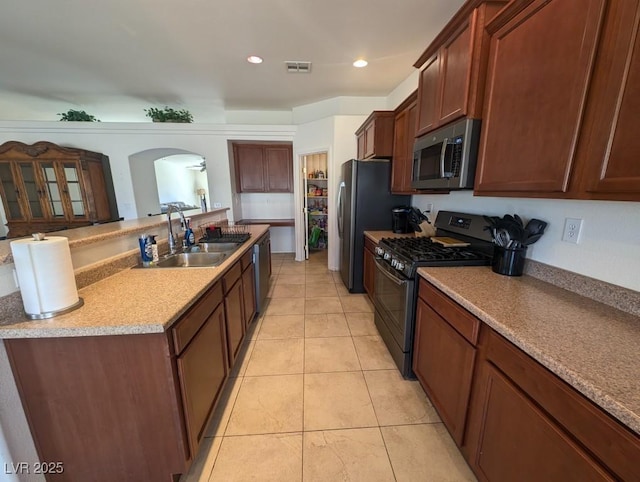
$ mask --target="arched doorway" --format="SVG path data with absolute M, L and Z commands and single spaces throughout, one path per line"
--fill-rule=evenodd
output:
M 197 191 L 199 189 L 205 189 L 205 196 L 209 191 L 205 173 L 201 171 L 200 166 L 196 169 L 189 169 L 198 165 L 205 159 L 201 154 L 177 148 L 153 148 L 130 155 L 129 162 L 137 216 L 142 217 L 161 213 L 161 204 L 169 202 L 181 202 L 188 206 L 201 207 Z

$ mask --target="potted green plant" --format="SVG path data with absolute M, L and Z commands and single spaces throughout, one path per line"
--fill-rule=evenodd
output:
M 94 115 L 87 114 L 84 110 L 80 111 L 71 109 L 64 113 L 58 113 L 57 115 L 61 116 L 60 121 L 69 121 L 92 122 L 99 122 L 101 121 L 93 116 Z
M 151 118 L 153 122 L 162 122 L 185 123 L 193 123 L 193 116 L 187 109 L 176 110 L 165 105 L 164 109 L 161 109 L 152 107 L 148 109 L 144 109 L 146 113 L 146 116 Z

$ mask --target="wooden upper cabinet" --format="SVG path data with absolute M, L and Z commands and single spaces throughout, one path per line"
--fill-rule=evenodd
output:
M 392 158 L 393 152 L 394 119 L 395 115 L 394 111 L 374 111 L 365 121 L 355 134 L 357 137 L 357 159 L 384 158 Z
M 474 10 L 469 21 L 459 28 L 441 49 L 441 87 L 439 117 L 438 121 L 441 125 L 467 114 L 467 98 L 469 94 L 469 79 L 471 64 L 471 54 L 473 47 L 473 30 L 476 26 L 475 17 L 478 11 Z
M 119 219 L 108 158 L 102 154 L 79 149 L 63 147 L 47 142 L 39 142 L 31 146 L 15 141 L 11 141 L 0 146 L 0 196 L 6 212 L 10 237 L 24 236 L 38 231 L 53 231 Z
M 293 192 L 293 160 L 291 144 L 262 144 L 233 142 L 233 149 L 237 192 Z
M 413 159 L 413 150 L 415 138 L 417 110 L 417 91 L 409 96 L 396 110 L 394 125 L 394 137 L 391 182 L 391 193 L 404 193 L 414 194 L 418 192 L 411 188 L 411 183 Z
M 431 131 L 438 125 L 438 113 L 437 108 L 439 93 L 439 85 L 440 57 L 436 53 L 427 63 L 420 73 L 418 98 L 419 100 L 417 134 L 419 135 Z
M 250 145 L 238 145 L 234 144 L 234 158 L 235 162 L 237 187 L 238 192 L 265 192 L 265 180 L 263 164 L 263 155 L 264 151 L 262 146 Z
M 290 146 L 269 147 L 268 145 L 265 149 L 265 166 L 269 192 L 293 192 L 292 150 Z
M 640 1 L 609 2 L 607 12 L 608 20 L 603 29 L 600 56 L 602 63 L 595 68 L 589 104 L 587 108 L 579 158 L 581 169 L 575 183 L 587 198 L 640 201 L 640 137 L 638 133 L 638 111 L 640 107 L 640 46 L 639 35 Z
M 527 7 L 490 25 L 492 37 L 486 93 L 487 101 L 484 113 L 475 191 L 514 191 L 563 192 L 568 189 L 570 172 L 575 156 L 580 124 L 584 109 L 597 45 L 599 26 L 603 20 L 605 0 L 538 0 L 529 2 Z
M 475 118 L 481 118 L 489 39 L 484 29 L 485 24 L 505 5 L 507 1 L 471 1 L 466 3 L 425 51 L 414 66 L 421 69 L 419 81 L 417 131 L 415 136 L 421 136 L 437 128 L 464 116 Z
M 486 29 L 492 37 L 475 191 L 479 194 L 515 196 L 640 201 L 640 139 L 637 135 L 637 112 L 640 105 L 640 59 L 638 36 L 640 5 L 638 0 L 532 0 L 515 3 L 504 10 Z

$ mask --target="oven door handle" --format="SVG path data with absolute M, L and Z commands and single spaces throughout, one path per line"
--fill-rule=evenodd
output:
M 404 285 L 407 281 L 406 279 L 402 279 L 397 277 L 390 273 L 388 268 L 379 260 L 382 258 L 375 258 L 375 262 L 377 266 L 379 271 L 383 274 L 391 281 L 397 285 L 400 286 Z

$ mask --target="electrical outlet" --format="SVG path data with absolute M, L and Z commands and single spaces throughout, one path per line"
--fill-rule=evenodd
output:
M 583 219 L 577 218 L 566 218 L 563 232 L 562 241 L 577 244 L 579 243 L 582 227 Z
M 214 203 L 213 207 L 216 208 L 221 208 L 222 204 L 221 206 L 221 203 Z
M 432 213 L 433 211 L 433 203 L 426 203 L 424 211 L 427 213 Z

